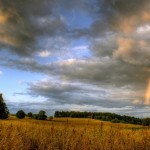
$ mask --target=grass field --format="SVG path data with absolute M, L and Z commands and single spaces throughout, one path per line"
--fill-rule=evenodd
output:
M 107 122 L 102 122 L 97 120 L 87 119 L 82 119 L 60 118 L 56 118 L 52 121 L 43 121 L 28 119 L 28 118 L 20 120 L 11 117 L 6 120 L 0 120 L 0 150 L 150 150 L 150 128 L 136 125 L 122 124 L 115 124 Z

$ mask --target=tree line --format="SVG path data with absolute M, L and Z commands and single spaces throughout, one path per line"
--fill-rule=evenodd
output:
M 16 114 L 15 116 L 20 119 L 26 118 L 24 117 L 26 116 L 32 118 L 30 119 L 43 120 L 47 120 L 46 112 L 42 110 L 41 111 L 40 110 L 38 114 L 34 114 L 31 112 L 30 112 L 26 114 L 23 110 L 19 110 Z
M 41 111 L 40 110 L 38 114 L 34 114 L 31 112 L 30 112 L 26 114 L 23 110 L 19 110 L 15 115 L 17 118 L 22 119 L 26 117 L 24 116 L 27 116 L 33 119 L 42 120 L 47 120 L 48 117 L 46 116 L 46 112 L 42 110 Z M 9 117 L 9 113 L 10 114 L 5 102 L 4 101 L 2 94 L 0 94 L 0 119 L 6 119 Z M 49 120 L 51 118 L 52 120 L 52 117 L 49 117 Z
M 84 111 L 86 112 L 74 111 L 55 111 L 54 117 L 63 117 L 80 118 L 87 118 L 96 119 L 104 121 L 109 121 L 113 123 L 128 123 L 133 124 L 144 125 L 149 126 L 150 124 L 150 118 L 137 118 L 132 116 L 122 115 L 117 114 L 108 112 L 88 112 Z
M 87 118 L 96 119 L 104 121 L 109 121 L 115 123 L 125 123 L 136 124 L 141 125 L 150 126 L 150 118 L 138 118 L 124 115 L 114 114 L 116 113 L 102 112 L 88 112 L 70 111 L 55 111 L 54 116 L 55 117 L 64 117 L 81 118 Z M 33 119 L 42 120 L 52 120 L 53 117 L 51 115 L 49 118 L 46 116 L 46 112 L 42 110 L 37 114 L 32 114 L 34 113 L 30 112 L 27 114 L 22 110 L 19 110 L 15 115 L 17 118 L 22 119 L 26 117 L 24 116 L 27 116 Z M 0 94 L 0 119 L 7 119 L 9 115 L 9 111 L 6 105 L 6 104 L 3 99 L 2 94 Z

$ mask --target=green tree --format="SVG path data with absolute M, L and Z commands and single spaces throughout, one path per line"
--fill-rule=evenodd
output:
M 47 119 L 46 112 L 42 110 L 38 113 L 38 119 L 41 120 L 46 120 Z
M 16 114 L 16 117 L 20 119 L 26 118 L 25 117 L 26 115 L 24 111 L 23 110 L 19 110 Z
M 114 119 L 112 119 L 111 122 L 114 123 L 119 123 L 120 121 L 116 118 Z
M 26 115 L 31 118 L 32 118 L 33 115 L 32 112 L 30 112 Z
M 34 119 L 38 119 L 38 114 L 33 114 L 31 118 Z
M 3 99 L 2 94 L 0 94 L 0 119 L 4 119 L 8 118 L 9 111 Z
M 48 120 L 51 121 L 53 120 L 53 116 L 49 116 Z
M 145 126 L 150 126 L 150 118 L 144 118 L 142 124 Z

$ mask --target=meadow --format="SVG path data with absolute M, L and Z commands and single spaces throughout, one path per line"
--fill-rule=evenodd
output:
M 135 125 L 127 124 L 104 122 L 97 120 L 91 119 L 61 118 L 55 118 L 51 121 L 42 121 L 30 119 L 29 118 L 23 119 L 17 119 L 14 117 L 6 120 L 0 120 L 0 150 L 150 150 L 150 130 L 148 127 L 144 127 L 139 125 Z

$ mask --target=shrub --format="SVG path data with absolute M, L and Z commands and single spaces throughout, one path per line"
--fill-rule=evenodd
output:
M 21 119 L 25 118 L 25 114 L 26 115 L 24 111 L 23 110 L 19 110 L 16 114 L 16 117 L 20 119 Z

